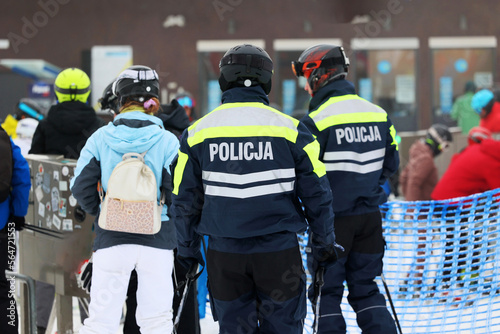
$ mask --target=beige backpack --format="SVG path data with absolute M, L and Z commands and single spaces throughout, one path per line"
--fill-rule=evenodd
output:
M 124 154 L 120 163 L 115 166 L 108 181 L 108 185 L 106 194 L 103 201 L 103 196 L 102 187 L 98 187 L 101 200 L 101 210 L 98 223 L 101 228 L 107 230 L 141 234 L 155 234 L 160 230 L 161 224 L 161 214 L 163 206 L 163 199 L 158 206 L 157 197 L 157 182 L 153 171 L 145 164 L 144 159 L 146 152 L 141 154 L 135 153 L 128 153 Z

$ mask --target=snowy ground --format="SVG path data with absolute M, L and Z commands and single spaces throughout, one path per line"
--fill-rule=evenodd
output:
M 207 313 L 205 318 L 200 320 L 201 334 L 218 334 L 218 323 L 214 322 L 211 316 L 210 311 L 208 304 L 207 305 Z M 73 298 L 73 323 L 74 333 L 78 333 L 81 326 L 79 310 L 78 306 L 78 302 L 76 298 Z M 123 324 L 121 324 L 119 329 L 116 334 L 123 334 Z M 51 334 L 57 334 L 57 330 L 55 327 L 51 332 Z
M 398 284 L 402 275 L 410 271 L 414 262 L 415 244 L 413 237 L 408 236 L 398 240 L 401 248 L 387 250 L 384 260 L 385 265 L 384 270 L 387 281 L 402 329 L 405 334 L 415 333 L 438 334 L 495 334 L 500 333 L 500 292 L 497 268 L 500 268 L 500 249 L 496 248 L 495 262 L 489 263 L 489 257 L 485 257 L 481 273 L 483 289 L 477 292 L 472 284 L 468 289 L 455 288 L 449 291 L 446 302 L 439 301 L 444 291 L 437 290 L 435 298 L 427 296 L 429 291 L 423 291 L 417 296 L 411 294 L 398 292 Z M 443 245 L 435 245 L 431 256 L 427 260 L 427 274 L 438 273 L 444 254 L 442 254 Z M 202 334 L 218 334 L 218 324 L 212 320 L 210 307 L 207 303 L 206 312 L 206 317 L 200 321 Z M 343 310 L 346 321 L 349 334 L 359 334 L 360 330 L 357 326 L 354 313 L 347 304 L 344 297 Z M 305 323 L 304 334 L 312 334 L 311 328 L 313 317 L 310 305 L 308 303 L 308 313 Z M 78 306 L 75 298 L 73 309 L 75 334 L 80 327 Z M 484 278 L 489 276 L 493 280 L 487 284 L 489 288 L 485 288 Z M 380 290 L 386 295 L 383 287 L 379 279 Z M 123 333 L 122 328 L 116 334 Z M 54 329 L 51 334 L 56 334 Z M 496 289 L 489 285 L 495 285 Z
M 424 333 L 428 334 L 435 333 L 456 333 L 460 334 L 479 333 L 491 334 L 496 333 L 500 333 L 500 314 L 489 314 L 484 310 L 489 307 L 488 303 L 497 303 L 500 297 L 496 297 L 473 307 L 459 308 L 450 304 L 437 307 L 435 306 L 424 307 L 408 304 L 408 308 L 402 308 L 401 301 L 396 301 L 396 307 L 399 313 L 398 315 L 404 333 Z M 211 316 L 209 306 L 207 303 L 206 317 L 200 320 L 201 330 L 201 334 L 218 334 L 218 323 L 214 322 Z M 353 312 L 344 303 L 345 314 L 348 327 L 348 333 L 352 334 L 361 333 L 356 324 Z M 73 318 L 75 333 L 78 333 L 81 326 L 76 297 L 73 302 Z M 305 322 L 304 334 L 308 334 L 312 333 L 311 327 L 313 317 L 309 304 L 308 307 L 308 315 Z M 438 315 L 444 313 L 449 317 L 444 319 L 440 316 L 433 320 L 432 314 Z M 116 334 L 123 334 L 123 328 L 121 325 Z M 472 329 L 472 318 L 476 318 L 476 322 Z M 56 334 L 57 332 L 54 328 L 50 334 Z M 483 318 L 482 321 L 477 321 L 479 318 Z M 404 309 L 405 314 L 401 313 Z

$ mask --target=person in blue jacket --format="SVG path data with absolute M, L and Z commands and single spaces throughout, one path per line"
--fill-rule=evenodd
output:
M 162 222 L 160 232 L 151 235 L 122 232 L 102 229 L 98 224 L 94 224 L 96 236 L 93 247 L 92 285 L 90 291 L 89 317 L 80 330 L 80 334 L 113 334 L 117 332 L 132 270 L 136 270 L 138 278 L 136 320 L 142 332 L 156 334 L 170 333 L 173 327 L 172 316 L 173 283 L 171 278 L 173 266 L 173 250 L 175 246 L 175 227 L 167 215 L 168 205 L 164 205 L 161 217 Z M 105 193 L 107 190 L 109 178 L 115 166 L 121 161 L 123 154 L 133 152 L 146 153 L 144 159 L 155 175 L 158 188 L 158 203 L 162 192 L 166 194 L 168 204 L 172 187 L 169 166 L 176 155 L 179 145 L 178 139 L 171 133 L 164 130 L 162 121 L 154 116 L 160 108 L 158 97 L 159 91 L 159 81 L 157 72 L 146 66 L 132 66 L 121 73 L 114 83 L 113 90 L 119 101 L 120 113 L 108 125 L 97 130 L 87 141 L 80 154 L 74 177 L 71 182 L 71 192 L 85 211 L 93 215 L 98 215 L 100 211 L 100 202 L 97 186 L 100 180 Z
M 5 166 L 12 169 L 12 175 L 10 183 L 11 190 L 6 199 L 0 202 L 0 332 L 4 334 L 17 334 L 19 321 L 17 311 L 17 307 L 15 299 L 15 291 L 14 277 L 6 277 L 5 270 L 14 271 L 14 267 L 16 254 L 16 238 L 15 231 L 23 229 L 28 208 L 28 201 L 31 184 L 29 167 L 18 146 L 14 144 L 5 131 L 0 126 L 2 145 L 7 150 L 9 149 L 8 145 L 10 140 L 10 149 L 12 153 L 12 163 L 7 161 L 11 156 L 2 150 L 2 168 Z
M 336 260 L 335 239 L 333 225 L 332 195 L 325 173 L 324 165 L 318 160 L 319 145 L 308 130 L 297 120 L 269 106 L 268 94 L 272 86 L 273 63 L 267 52 L 256 46 L 246 44 L 233 47 L 220 60 L 220 87 L 222 91 L 222 105 L 194 123 L 183 134 L 177 160 L 173 165 L 174 188 L 172 194 L 172 210 L 177 230 L 179 261 L 189 267 L 198 263 L 204 264 L 200 249 L 202 235 L 209 235 L 206 265 L 214 319 L 219 321 L 220 333 L 252 333 L 301 334 L 306 313 L 306 277 L 302 263 L 297 234 L 305 231 L 308 226 L 314 233 L 313 247 L 318 265 L 329 266 Z
M 396 333 L 396 326 L 386 306 L 385 298 L 380 292 L 374 279 L 382 273 L 384 249 L 385 243 L 382 233 L 382 222 L 379 205 L 387 201 L 387 195 L 381 187 L 390 176 L 397 171 L 399 164 L 398 145 L 396 141 L 396 131 L 387 114 L 383 109 L 356 95 L 353 84 L 346 80 L 349 66 L 349 61 L 342 47 L 333 45 L 320 44 L 311 47 L 304 51 L 296 62 L 292 62 L 292 70 L 297 77 L 302 76 L 307 79 L 305 89 L 312 97 L 309 107 L 309 113 L 300 120 L 317 139 L 320 145 L 320 160 L 325 163 L 326 171 L 335 200 L 332 204 L 335 215 L 334 225 L 338 243 L 345 248 L 338 253 L 339 259 L 325 274 L 325 283 L 321 291 L 319 333 L 346 333 L 346 325 L 340 306 L 346 280 L 349 291 L 348 300 L 357 315 L 357 322 L 363 333 L 386 334 Z

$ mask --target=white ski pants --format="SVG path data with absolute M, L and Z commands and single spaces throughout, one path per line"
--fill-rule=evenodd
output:
M 136 320 L 142 334 L 160 334 L 171 333 L 173 328 L 172 315 L 173 285 L 172 281 L 173 259 L 173 251 L 132 244 L 125 244 L 97 250 L 93 255 L 93 267 L 91 289 L 91 300 L 89 308 L 89 318 L 85 320 L 84 324 L 79 333 L 84 334 L 115 334 L 118 330 L 123 307 L 125 300 L 131 272 L 135 267 L 138 277 L 137 302 Z

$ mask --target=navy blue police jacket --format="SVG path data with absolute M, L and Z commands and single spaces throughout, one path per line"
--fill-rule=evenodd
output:
M 336 216 L 344 216 L 362 214 L 379 210 L 379 205 L 387 201 L 387 196 L 382 187 L 385 182 L 399 168 L 399 155 L 395 129 L 386 112 L 380 107 L 356 95 L 354 87 L 348 80 L 336 80 L 321 88 L 311 99 L 308 115 L 304 116 L 301 120 L 309 129 L 317 139 L 320 144 L 320 160 L 324 162 L 335 201 L 332 204 Z
M 233 88 L 223 93 L 221 105 L 186 129 L 182 136 L 178 157 L 173 166 L 173 178 L 172 213 L 176 225 L 178 242 L 178 255 L 191 258 L 200 248 L 200 235 L 210 235 L 210 248 L 221 251 L 239 253 L 269 252 L 283 250 L 297 245 L 297 234 L 305 231 L 308 225 L 321 245 L 330 245 L 334 243 L 332 197 L 324 166 L 319 160 L 319 144 L 302 123 L 268 106 L 269 101 L 262 88 L 258 87 Z

